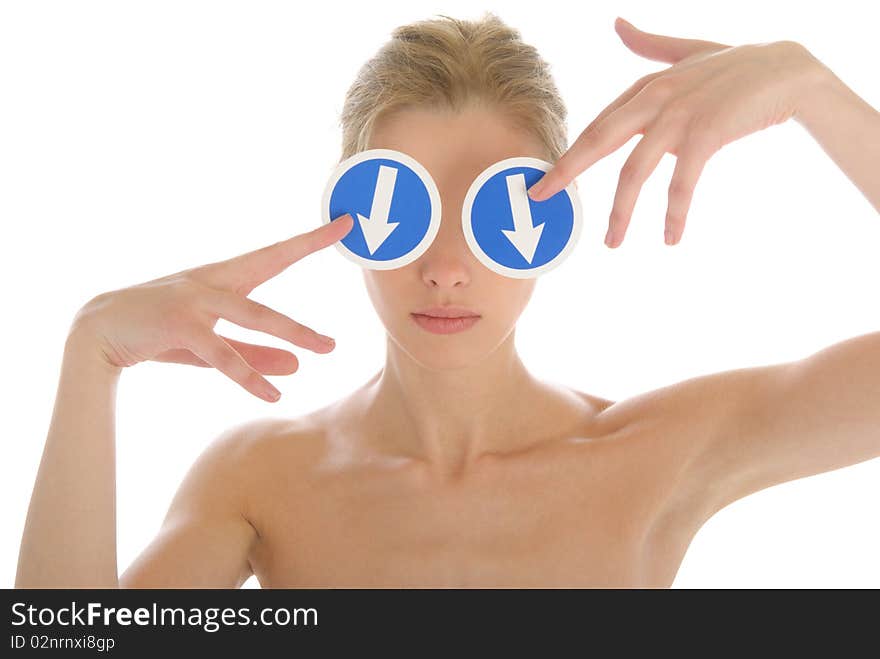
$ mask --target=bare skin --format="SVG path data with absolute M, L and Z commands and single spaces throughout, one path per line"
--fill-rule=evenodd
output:
M 675 478 L 683 457 L 670 446 L 657 448 L 663 432 L 648 432 L 632 423 L 614 427 L 621 419 L 597 414 L 609 403 L 548 386 L 542 411 L 534 419 L 535 427 L 507 440 L 510 450 L 480 454 L 465 471 L 440 476 L 431 463 L 390 446 L 380 429 L 372 427 L 366 432 L 357 422 L 359 410 L 368 405 L 377 377 L 342 404 L 331 406 L 293 424 L 282 424 L 253 447 L 254 476 L 262 481 L 261 497 L 248 512 L 259 537 L 248 560 L 262 585 L 284 587 L 444 587 L 669 586 L 702 511 L 687 510 L 687 519 L 668 517 Z M 301 465 L 296 479 L 290 478 L 286 465 Z
M 72 324 L 64 355 L 56 404 L 23 536 L 16 587 L 238 587 L 253 573 L 264 587 L 325 586 L 551 586 L 669 587 L 694 534 L 714 513 L 741 497 L 773 485 L 880 456 L 880 332 L 856 337 L 796 361 L 701 376 L 615 403 L 536 378 L 521 363 L 514 346 L 514 326 L 535 282 L 503 278 L 481 267 L 465 246 L 459 223 L 444 221 L 432 247 L 417 261 L 396 271 L 364 272 L 368 292 L 388 332 L 385 367 L 351 395 L 300 418 L 245 422 L 217 438 L 196 461 L 174 498 L 159 535 L 119 577 L 115 541 L 114 417 L 116 384 L 122 370 L 147 359 L 215 367 L 257 396 L 266 375 L 293 373 L 297 358 L 283 350 L 217 340 L 211 329 L 219 316 L 276 335 L 317 353 L 332 350 L 314 331 L 246 299 L 255 286 L 317 249 L 331 245 L 353 227 L 351 217 L 253 253 L 100 296 L 85 305 Z M 741 109 L 765 102 L 780 112 L 780 98 L 875 206 L 880 208 L 880 115 L 811 58 L 790 43 L 766 51 L 783 74 L 775 95 L 764 85 L 762 99 L 739 95 Z M 457 114 L 408 109 L 377 124 L 370 146 L 399 149 L 415 157 L 432 173 L 453 220 L 470 182 L 486 166 L 512 154 L 545 157 L 539 143 L 491 109 L 476 107 Z M 440 337 L 420 330 L 408 314 L 430 304 L 466 304 L 482 313 L 479 323 L 464 333 Z M 592 137 L 578 140 L 549 180 L 561 188 L 585 163 L 611 147 L 590 145 Z M 627 46 L 685 48 L 679 40 L 629 33 Z M 754 47 L 726 54 L 730 66 L 754 66 Z M 677 186 L 673 224 L 675 244 L 683 224 L 681 186 Z M 625 213 L 616 211 L 612 247 L 620 244 Z M 615 202 L 629 204 L 635 193 L 623 191 Z

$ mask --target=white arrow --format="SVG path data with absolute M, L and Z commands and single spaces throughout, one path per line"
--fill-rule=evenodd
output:
M 380 165 L 377 181 L 369 217 L 357 214 L 364 237 L 371 255 L 379 248 L 398 225 L 398 222 L 388 222 L 388 217 L 396 180 L 397 172 L 396 168 Z
M 514 224 L 514 230 L 502 229 L 503 232 L 528 263 L 532 263 L 544 226 L 544 222 L 534 227 L 529 202 L 527 195 L 524 174 L 520 173 L 506 177 L 509 198 Z

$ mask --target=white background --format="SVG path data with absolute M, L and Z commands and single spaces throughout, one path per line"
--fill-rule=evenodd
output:
M 3 447 L 0 462 L 0 586 L 12 587 L 23 524 L 54 401 L 63 343 L 71 319 L 79 306 L 98 293 L 241 253 L 318 226 L 321 191 L 340 153 L 339 114 L 347 88 L 361 64 L 385 42 L 396 25 L 440 14 L 472 19 L 489 9 L 513 26 L 549 60 L 569 112 L 570 140 L 636 77 L 665 67 L 629 52 L 612 29 L 617 14 L 647 30 L 732 44 L 789 39 L 800 41 L 874 107 L 880 105 L 876 27 L 870 3 L 672 2 L 355 2 L 153 2 L 3 2 L 0 6 L 0 225 L 2 232 Z M 880 329 L 877 293 L 880 223 L 877 213 L 803 129 L 791 121 L 728 145 L 708 163 L 697 189 L 681 245 L 662 244 L 666 191 L 675 158 L 668 154 L 643 190 L 623 247 L 610 251 L 602 242 L 620 167 L 637 138 L 578 177 L 586 221 L 580 242 L 568 261 L 541 281 L 518 326 L 518 348 L 534 373 L 613 400 L 709 372 L 797 359 L 841 340 Z M 326 356 L 295 348 L 302 365 L 297 375 L 271 378 L 284 396 L 272 407 L 214 370 L 159 363 L 139 364 L 121 375 L 117 406 L 119 571 L 123 571 L 154 535 L 187 468 L 210 440 L 231 425 L 262 416 L 296 416 L 343 396 L 371 376 L 383 363 L 383 329 L 369 302 L 357 267 L 331 248 L 313 255 L 254 291 L 252 297 L 337 338 L 337 350 Z M 676 577 L 674 587 L 880 587 L 880 459 L 762 490 L 723 509 L 699 531 Z M 289 349 L 284 341 L 221 321 L 216 331 Z

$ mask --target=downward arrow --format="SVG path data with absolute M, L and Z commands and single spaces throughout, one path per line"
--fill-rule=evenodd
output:
M 369 218 L 358 213 L 357 215 L 367 246 L 371 255 L 381 246 L 398 225 L 398 222 L 388 222 L 388 217 L 396 180 L 397 172 L 396 168 L 380 165 L 380 166 Z
M 543 222 L 537 226 L 533 226 L 529 200 L 527 196 L 524 174 L 520 173 L 506 177 L 509 198 L 514 224 L 514 230 L 502 229 L 502 231 L 530 265 L 534 257 L 544 226 Z

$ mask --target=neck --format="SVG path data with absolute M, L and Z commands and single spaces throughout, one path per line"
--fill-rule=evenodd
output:
M 457 369 L 435 370 L 427 368 L 414 360 L 388 336 L 385 367 L 372 381 L 369 409 L 373 427 L 377 428 L 383 443 L 394 443 L 396 448 L 424 460 L 441 471 L 456 472 L 464 469 L 482 454 L 514 449 L 528 431 L 527 421 L 533 414 L 533 404 L 544 391 L 541 384 L 525 368 L 514 347 L 514 331 L 502 344 L 478 363 Z

